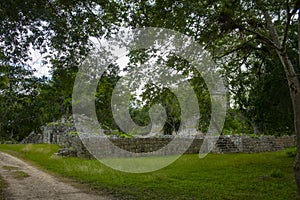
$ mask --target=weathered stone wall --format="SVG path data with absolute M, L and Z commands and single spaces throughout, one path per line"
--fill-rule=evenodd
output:
M 277 143 L 281 146 L 285 148 L 287 147 L 291 147 L 296 146 L 296 136 L 282 136 L 280 137 L 275 137 L 275 139 L 276 143 Z
M 136 153 L 143 153 L 152 152 L 160 149 L 169 144 L 173 139 L 173 138 L 168 137 L 166 138 L 118 138 L 110 139 L 110 141 L 119 147 L 125 150 Z M 186 153 L 198 153 L 203 142 L 203 139 L 193 139 L 192 143 L 188 149 L 187 149 Z M 175 143 L 179 144 L 179 142 L 183 142 L 182 140 L 186 140 L 185 142 L 190 142 L 191 139 L 179 139 L 176 143 L 175 141 L 174 148 L 175 146 L 180 146 Z
M 272 136 L 266 136 L 256 137 L 252 138 L 248 136 L 241 136 L 243 137 L 236 138 L 232 137 L 232 141 L 239 141 L 235 143 L 237 144 L 237 147 L 239 152 L 245 152 L 250 153 L 261 152 L 274 151 L 283 150 L 284 147 L 285 147 L 294 146 L 294 137 L 289 137 L 290 140 L 288 142 L 286 139 L 286 145 L 284 146 L 283 145 L 279 143 L 277 138 Z
M 40 129 L 42 129 L 42 134 L 37 134 L 33 132 L 26 138 L 20 143 L 25 144 L 32 143 L 36 144 L 38 143 L 53 144 L 57 144 L 60 146 L 64 147 L 69 148 L 72 150 L 74 150 L 75 154 L 79 157 L 92 158 L 91 154 L 87 151 L 79 137 L 76 135 L 76 131 L 75 127 L 66 125 L 61 125 L 52 123 L 51 125 L 44 126 Z
M 282 150 L 287 147 L 295 146 L 295 136 L 284 136 L 280 137 L 268 136 L 253 137 L 245 136 L 220 136 L 212 152 L 217 153 L 226 153 L 245 152 L 249 153 L 273 151 L 277 151 Z M 87 151 L 79 137 L 76 134 L 75 128 L 71 126 L 61 125 L 50 125 L 42 128 L 43 132 L 42 134 L 30 134 L 22 143 L 48 143 L 57 144 L 61 146 L 75 150 L 77 156 L 82 157 L 92 158 L 91 154 Z M 172 141 L 173 138 L 169 137 L 164 137 L 160 138 L 111 138 L 110 141 L 121 148 L 128 151 L 136 153 L 140 153 L 153 152 L 165 146 Z M 203 142 L 204 138 L 196 138 L 185 153 L 189 154 L 198 153 Z M 94 138 L 88 138 L 94 150 L 100 152 L 108 148 L 105 143 L 97 142 L 93 142 Z M 165 152 L 166 155 L 178 148 L 175 143 L 172 148 Z M 187 139 L 182 138 L 180 142 Z M 109 156 L 108 154 L 103 156 Z
M 25 144 L 34 143 L 34 144 L 39 143 L 43 143 L 43 134 L 39 134 L 34 132 L 31 132 L 22 142 L 21 140 L 21 144 Z
M 189 154 L 194 153 L 198 153 L 203 142 L 203 139 L 194 139 L 194 140 L 186 138 L 181 138 L 173 139 L 169 137 L 165 138 L 111 138 L 110 142 L 114 143 L 114 145 L 126 151 L 118 152 L 117 156 L 128 157 L 128 151 L 134 153 L 138 153 L 138 155 L 136 154 L 133 156 L 145 156 L 145 154 L 150 155 L 168 155 L 177 154 L 180 152 Z M 107 157 L 114 157 L 114 154 L 110 152 L 115 150 L 110 149 L 110 144 L 108 141 L 98 137 L 89 137 L 83 139 L 83 143 L 88 144 L 89 149 L 93 155 L 94 155 L 98 158 Z M 180 149 L 182 143 L 188 143 L 188 144 L 192 143 L 189 148 L 185 152 L 184 149 Z M 167 144 L 169 148 L 164 148 Z

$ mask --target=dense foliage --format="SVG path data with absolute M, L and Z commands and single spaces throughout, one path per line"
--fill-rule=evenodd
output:
M 208 50 L 218 65 L 225 80 L 229 95 L 228 102 L 229 108 L 223 133 L 228 134 L 253 133 L 274 134 L 278 135 L 294 133 L 292 106 L 286 77 L 282 65 L 275 52 L 270 46 L 267 39 L 267 24 L 263 19 L 263 12 L 268 9 L 272 16 L 280 34 L 284 33 L 286 15 L 285 11 L 287 4 L 294 17 L 298 5 L 291 2 L 276 1 L 255 3 L 240 1 L 129 1 L 46 1 L 5 1 L 1 2 L 0 16 L 1 20 L 0 37 L 0 92 L 1 106 L 0 135 L 5 138 L 10 137 L 19 140 L 42 125 L 50 121 L 54 121 L 64 116 L 70 116 L 72 112 L 72 90 L 78 66 L 93 46 L 92 37 L 109 37 L 118 31 L 118 26 L 143 27 L 152 26 L 172 29 L 188 35 L 194 38 Z M 163 105 L 167 112 L 167 122 L 164 127 L 165 134 L 171 134 L 177 131 L 180 123 L 180 111 L 178 101 L 168 89 L 159 89 L 151 85 L 146 85 L 141 96 L 134 97 L 130 109 L 130 113 L 133 119 L 137 124 L 144 125 L 148 124 L 150 119 L 148 113 L 151 106 L 156 103 Z M 131 66 L 147 57 L 144 51 L 141 58 L 141 52 L 133 52 L 130 56 L 131 62 L 125 69 L 121 69 L 116 65 L 111 65 L 99 82 L 96 97 L 97 116 L 100 123 L 107 129 L 117 130 L 118 126 L 114 122 L 111 110 L 111 94 L 122 73 L 130 72 Z M 179 73 L 190 76 L 189 82 L 192 84 L 197 95 L 201 114 L 199 129 L 205 133 L 210 120 L 210 95 L 202 78 L 189 63 L 174 57 L 170 57 L 165 64 Z M 32 49 L 39 50 L 43 56 L 43 61 L 51 66 L 51 77 L 37 78 L 33 76 L 33 70 L 28 64 Z M 293 17 L 286 42 L 293 63 L 297 64 L 297 49 L 296 19 Z

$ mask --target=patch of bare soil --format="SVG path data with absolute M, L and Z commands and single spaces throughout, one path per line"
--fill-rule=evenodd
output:
M 4 189 L 5 199 L 10 200 L 33 200 L 37 199 L 54 200 L 93 200 L 97 199 L 101 200 L 112 199 L 111 197 L 107 196 L 100 195 L 90 194 L 80 189 L 74 187 L 62 181 L 58 178 L 46 173 L 27 163 L 17 158 L 5 153 L 0 152 L 0 173 L 3 178 L 7 184 L 7 187 Z

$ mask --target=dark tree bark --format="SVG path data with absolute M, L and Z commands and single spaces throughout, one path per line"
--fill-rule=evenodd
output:
M 271 18 L 269 14 L 265 11 L 264 15 L 267 23 L 270 36 L 273 43 L 273 48 L 275 48 L 276 52 L 282 63 L 289 86 L 290 94 L 292 102 L 293 109 L 294 115 L 294 127 L 296 136 L 297 148 L 297 154 L 294 163 L 294 175 L 298 191 L 300 197 L 300 82 L 298 76 L 292 63 L 286 51 L 286 43 L 288 32 L 288 28 L 290 24 L 290 19 L 292 15 L 290 14 L 287 15 L 287 23 L 282 43 L 280 43 L 279 37 Z M 298 42 L 299 64 L 300 62 L 300 9 L 298 15 Z
M 292 83 L 296 83 L 293 91 L 292 92 L 293 88 L 290 88 L 293 103 L 295 130 L 296 135 L 297 139 L 297 152 L 294 164 L 294 172 L 295 180 L 297 185 L 299 197 L 300 195 L 300 83 L 299 78 L 296 73 L 295 75 L 289 78 L 293 79 Z M 298 59 L 300 65 L 300 10 L 299 8 L 298 15 L 298 54 L 299 58 Z M 290 87 L 292 86 L 291 84 Z

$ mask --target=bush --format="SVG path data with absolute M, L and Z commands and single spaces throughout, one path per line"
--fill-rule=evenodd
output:
M 271 172 L 270 176 L 274 178 L 282 178 L 284 176 L 283 172 L 279 169 L 273 169 Z
M 132 136 L 126 133 L 121 132 L 117 130 L 113 130 L 115 131 L 112 131 L 111 136 L 114 136 L 122 138 L 131 138 Z
M 296 149 L 296 147 L 292 147 L 294 148 L 287 148 L 285 151 L 289 158 L 290 157 L 295 157 L 297 152 Z
M 72 135 L 77 136 L 78 134 L 78 132 L 67 132 L 68 135 Z

